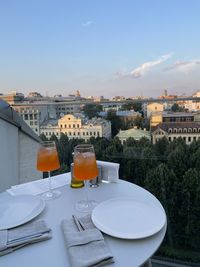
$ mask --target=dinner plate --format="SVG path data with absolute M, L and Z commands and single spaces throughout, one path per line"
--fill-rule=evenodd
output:
M 12 228 L 18 226 L 27 222 L 34 218 L 42 212 L 45 206 L 45 201 L 42 199 L 36 196 L 28 195 L 19 195 L 17 196 L 13 196 L 9 198 L 6 202 L 1 202 L 0 205 L 0 230 Z
M 150 203 L 146 203 L 142 202 L 129 198 L 114 198 L 103 202 L 96 206 L 92 213 L 92 220 L 95 226 L 103 232 L 107 234 L 118 238 L 131 239 L 135 239 L 144 238 L 152 235 L 158 232 L 164 225 L 166 221 L 166 217 L 165 212 L 161 205 L 154 205 Z

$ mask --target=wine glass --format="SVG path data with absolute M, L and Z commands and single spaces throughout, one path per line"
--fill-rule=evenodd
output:
M 60 163 L 58 157 L 58 155 L 55 142 L 51 141 L 40 142 L 40 146 L 38 150 L 37 157 L 37 168 L 39 171 L 46 172 L 48 173 L 49 183 L 48 187 L 49 187 L 48 191 L 43 194 L 42 197 L 43 198 L 46 200 L 48 200 L 56 198 L 60 196 L 61 192 L 57 190 L 52 190 L 51 182 L 51 178 L 50 171 L 52 171 L 60 168 Z
M 87 144 L 83 145 L 79 145 L 75 147 L 74 154 L 74 176 L 77 180 L 81 180 L 81 181 L 85 180 L 85 191 L 86 199 L 82 200 L 77 203 L 76 204 L 76 208 L 78 211 L 85 212 L 90 212 L 97 204 L 98 203 L 94 200 L 89 200 L 88 195 L 88 181 L 97 177 L 98 176 L 98 172 L 95 154 L 93 145 Z

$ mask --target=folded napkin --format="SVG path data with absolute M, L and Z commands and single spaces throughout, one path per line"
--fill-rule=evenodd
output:
M 37 181 L 32 181 L 27 183 L 15 185 L 11 187 L 12 188 L 6 190 L 8 193 L 14 196 L 17 195 L 28 194 L 33 195 L 37 195 L 45 192 L 48 191 L 49 187 L 49 178 L 44 178 L 46 179 L 35 180 Z M 51 177 L 51 185 L 52 189 L 54 189 L 65 185 L 70 183 L 71 181 L 71 176 L 70 172 L 68 173 L 66 173 L 54 176 Z
M 22 247 L 26 245 L 45 240 L 51 238 L 51 229 L 47 227 L 45 221 L 41 220 L 37 221 L 35 221 L 24 224 L 24 225 L 9 229 L 10 230 L 0 230 L 0 256 L 13 252 L 13 251 Z
M 120 164 L 116 163 L 109 162 L 103 161 L 97 161 L 98 166 L 101 166 L 101 169 L 102 179 L 110 182 L 117 182 L 119 178 L 119 168 Z
M 69 220 L 63 220 L 61 224 L 62 229 L 64 234 L 65 243 L 68 250 L 70 261 L 72 267 L 95 267 L 102 266 L 108 264 L 113 263 L 113 257 L 110 252 L 104 240 L 102 233 L 96 228 L 92 222 L 90 214 L 80 218 L 82 227 L 83 225 L 85 230 L 79 231 L 73 219 Z

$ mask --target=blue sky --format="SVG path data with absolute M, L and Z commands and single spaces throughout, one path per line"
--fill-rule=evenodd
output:
M 158 96 L 166 89 L 173 94 L 190 94 L 200 89 L 200 45 L 200 18 L 199 14 L 200 6 L 200 0 L 88 0 L 0 0 L 0 34 L 1 38 L 0 45 L 0 93 L 6 93 L 15 90 L 25 93 L 35 90 L 40 92 L 44 95 L 62 94 L 67 95 L 79 89 L 83 96 L 92 95 L 96 96 L 103 95 L 109 97 L 114 95 L 135 96 L 141 95 L 146 96 Z

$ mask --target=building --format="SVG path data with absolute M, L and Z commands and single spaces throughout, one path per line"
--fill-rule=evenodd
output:
M 164 108 L 164 105 L 160 103 L 149 103 L 151 104 L 147 104 L 146 109 L 146 114 L 147 118 L 151 118 L 149 117 L 153 114 L 151 113 L 159 112 L 163 112 Z
M 7 102 L 11 105 L 22 101 L 24 100 L 24 95 L 21 93 L 15 92 L 17 91 L 12 91 L 11 93 L 7 94 L 0 94 L 0 99 L 1 99 Z
M 42 178 L 42 173 L 36 170 L 36 166 L 37 154 L 37 150 L 39 146 L 40 139 L 10 106 L 6 101 L 0 100 L 0 145 L 1 149 L 0 158 L 0 164 L 1 176 L 0 191 L 3 191 L 14 185 Z
M 150 132 L 145 130 L 139 129 L 136 128 L 138 127 L 134 127 L 134 128 L 126 130 L 120 130 L 120 132 L 115 136 L 118 137 L 122 144 L 124 144 L 129 137 L 130 139 L 130 137 L 135 139 L 136 140 L 140 140 L 142 138 L 148 138 L 146 139 L 151 140 Z
M 155 112 L 151 114 L 150 121 L 150 128 L 152 129 L 156 126 L 161 123 L 180 122 L 195 122 L 200 123 L 200 112 Z
M 200 137 L 200 124 L 195 122 L 164 122 L 159 124 L 153 129 L 152 134 L 152 141 L 154 145 L 156 142 L 164 137 L 166 137 L 169 142 L 170 142 L 180 137 L 188 144 L 199 139 Z
M 191 112 L 193 112 L 191 111 L 195 112 L 200 110 L 200 101 L 198 100 L 186 100 L 182 101 L 177 101 L 177 104 L 180 104 L 178 105 Z M 195 92 L 192 96 L 193 98 L 197 98 L 200 97 L 200 91 Z
M 111 137 L 111 123 L 108 121 L 101 118 L 92 118 L 91 120 L 87 120 L 82 114 L 69 114 L 64 116 L 60 119 L 56 121 L 57 120 L 51 120 L 42 125 L 40 129 L 43 134 L 48 138 L 50 138 L 54 133 L 59 139 L 61 134 L 61 133 L 66 134 L 69 138 L 70 139 L 76 138 L 81 139 L 85 139 L 83 140 L 87 141 L 92 137 L 104 137 L 108 139 L 112 138 Z

